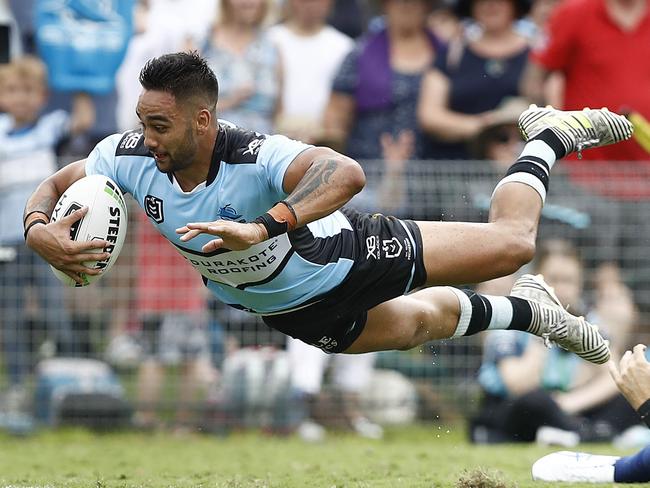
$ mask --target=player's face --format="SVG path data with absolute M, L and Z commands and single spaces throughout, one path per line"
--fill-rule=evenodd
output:
M 164 173 L 169 173 L 182 170 L 191 166 L 198 151 L 198 147 L 192 121 L 191 110 L 178 105 L 174 96 L 168 92 L 152 90 L 144 90 L 140 96 L 136 111 L 141 123 L 145 139 L 143 144 L 153 153 L 158 169 Z

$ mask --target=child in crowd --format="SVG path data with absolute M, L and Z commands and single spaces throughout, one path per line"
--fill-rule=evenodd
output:
M 536 440 L 540 443 L 570 446 L 582 442 L 611 440 L 614 436 L 637 424 L 640 420 L 621 395 L 604 368 L 583 362 L 575 355 L 560 348 L 547 349 L 541 342 L 529 341 L 527 336 L 516 332 L 489 331 L 484 344 L 484 358 L 478 379 L 485 393 L 481 410 L 472 423 L 471 438 L 476 443 L 506 442 L 528 442 Z M 555 290 L 557 297 L 575 313 L 587 315 L 588 310 L 583 301 L 583 265 L 577 251 L 568 241 L 548 240 L 539 245 L 536 269 Z M 625 317 L 634 315 L 620 313 L 617 321 L 615 316 L 599 323 L 602 329 L 608 331 L 612 349 L 616 350 L 627 341 L 624 335 L 631 325 L 620 322 Z M 610 303 L 598 303 L 595 308 L 599 316 L 603 315 L 601 311 L 617 305 Z
M 47 71 L 44 65 L 37 57 L 25 56 L 0 67 L 0 108 L 4 113 L 0 114 L 0 310 L 2 333 L 2 355 L 10 386 L 5 395 L 4 409 L 6 413 L 17 413 L 24 410 L 26 376 L 32 364 L 29 348 L 29 332 L 25 292 L 30 289 L 34 290 L 33 297 L 42 311 L 48 310 L 35 318 L 47 328 L 51 340 L 57 343 L 59 353 L 72 353 L 74 346 L 69 317 L 65 309 L 61 307 L 63 288 L 51 272 L 48 265 L 24 245 L 22 230 L 23 209 L 28 198 L 42 180 L 57 170 L 57 148 L 70 136 L 83 132 L 92 125 L 93 119 L 81 116 L 73 116 L 62 110 L 44 113 L 48 95 Z

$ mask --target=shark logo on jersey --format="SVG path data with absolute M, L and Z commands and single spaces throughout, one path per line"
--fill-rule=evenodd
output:
M 147 195 L 144 200 L 144 208 L 147 216 L 159 224 L 164 221 L 163 200 L 155 196 L 151 195 Z
M 232 208 L 231 204 L 227 204 L 219 209 L 219 216 L 221 219 L 239 222 L 244 224 L 246 221 L 242 216 L 242 214 L 240 214 L 233 208 Z

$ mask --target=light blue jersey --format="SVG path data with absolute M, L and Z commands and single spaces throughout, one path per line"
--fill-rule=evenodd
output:
M 212 293 L 224 303 L 256 313 L 270 314 L 297 309 L 336 287 L 346 278 L 354 262 L 350 247 L 352 228 L 347 218 L 339 211 L 289 233 L 278 236 L 241 251 L 220 250 L 206 254 L 200 250 L 214 236 L 202 235 L 183 243 L 174 230 L 191 222 L 205 222 L 223 219 L 249 223 L 287 196 L 282 187 L 285 173 L 291 162 L 302 152 L 312 146 L 277 135 L 268 136 L 238 128 L 221 120 L 207 181 L 189 192 L 184 192 L 173 177 L 158 170 L 153 156 L 144 145 L 142 132 L 132 131 L 110 136 L 98 144 L 87 159 L 86 174 L 102 174 L 114 180 L 124 192 L 130 193 L 144 210 L 154 225 L 197 270 Z

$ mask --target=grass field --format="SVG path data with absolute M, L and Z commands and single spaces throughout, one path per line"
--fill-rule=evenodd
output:
M 534 482 L 530 480 L 530 465 L 536 458 L 554 449 L 518 445 L 473 447 L 465 441 L 462 430 L 431 425 L 424 425 L 389 431 L 383 441 L 364 440 L 348 435 L 331 436 L 324 444 L 308 445 L 295 438 L 273 438 L 254 432 L 234 434 L 228 437 L 201 435 L 176 436 L 168 434 L 115 433 L 100 435 L 81 430 L 43 432 L 27 438 L 0 437 L 0 487 L 81 487 L 85 488 L 176 487 L 282 487 L 338 487 L 462 487 L 493 488 L 567 486 L 594 486 L 549 484 Z M 477 469 L 485 471 L 494 482 L 457 484 L 460 478 L 468 479 L 468 473 Z M 593 450 L 605 453 L 612 448 L 602 446 L 588 446 Z

